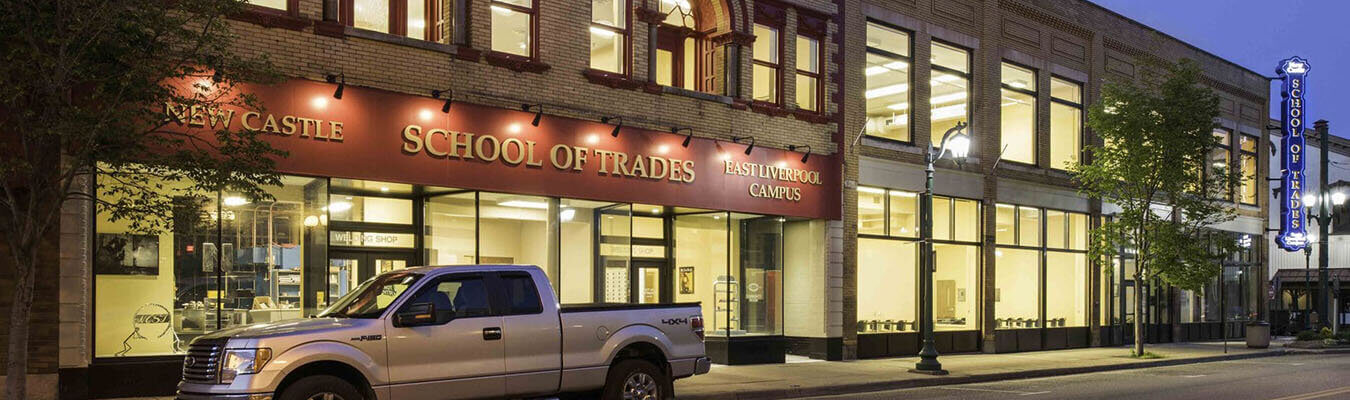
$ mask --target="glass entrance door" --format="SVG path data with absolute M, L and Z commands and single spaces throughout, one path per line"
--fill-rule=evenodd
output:
M 330 251 L 327 281 L 327 291 L 325 305 L 331 303 L 347 293 L 362 282 L 382 273 L 406 268 L 412 264 L 413 253 L 398 252 Z

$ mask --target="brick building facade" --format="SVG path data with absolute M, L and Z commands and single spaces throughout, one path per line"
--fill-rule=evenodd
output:
M 1074 218 L 1093 222 L 1111 208 L 1077 195 L 1066 174 L 1052 166 L 1052 106 L 1092 103 L 1104 79 L 1134 77 L 1141 58 L 1196 59 L 1223 100 L 1221 125 L 1230 130 L 1230 149 L 1241 148 L 1238 138 L 1253 134 L 1265 148 L 1266 80 L 1260 75 L 1086 1 L 634 0 L 434 0 L 418 5 L 399 0 L 273 0 L 233 18 L 240 53 L 267 55 L 290 79 L 295 98 L 343 84 L 348 95 L 323 102 L 345 107 L 329 117 L 375 121 L 453 96 L 455 118 L 528 121 L 531 113 L 542 113 L 544 135 L 582 140 L 582 130 L 604 132 L 621 119 L 621 140 L 675 147 L 685 135 L 715 154 L 694 154 L 703 181 L 733 178 L 729 161 L 744 149 L 748 162 L 824 173 L 822 186 L 788 185 L 807 189 L 812 207 L 746 194 L 743 187 L 686 186 L 683 193 L 638 184 L 628 193 L 576 195 L 577 189 L 520 183 L 521 190 L 466 184 L 469 178 L 435 175 L 397 180 L 398 171 L 330 172 L 301 166 L 281 172 L 294 175 L 294 235 L 266 236 L 265 264 L 238 287 L 195 289 L 182 276 L 165 278 L 163 299 L 118 298 L 151 283 L 95 271 L 98 237 L 119 232 L 86 204 L 72 203 L 63 215 L 58 304 L 34 309 L 41 321 L 58 321 L 59 329 L 36 329 L 35 373 L 59 373 L 62 399 L 171 393 L 182 357 L 171 339 L 128 342 L 122 320 L 136 320 L 150 303 L 167 310 L 175 337 L 230 324 L 266 321 L 254 297 L 296 297 L 296 315 L 320 308 L 349 275 L 328 275 L 361 249 L 336 242 L 338 226 L 388 229 L 389 236 L 364 236 L 393 241 L 409 236 L 397 262 L 436 263 L 452 250 L 438 249 L 430 211 L 458 193 L 471 193 L 474 235 L 484 234 L 488 208 L 510 204 L 547 211 L 538 230 L 550 253 L 537 262 L 554 276 L 565 302 L 569 295 L 567 218 L 560 212 L 596 201 L 625 211 L 629 224 L 620 276 L 598 273 L 583 298 L 607 301 L 603 278 L 627 278 L 623 302 L 670 301 L 707 295 L 705 315 L 726 319 L 722 337 L 710 333 L 709 350 L 723 363 L 780 362 L 790 356 L 837 360 L 908 354 L 918 351 L 911 298 L 899 310 L 859 311 L 881 301 L 862 282 L 885 268 L 868 261 L 863 242 L 906 249 L 912 237 L 860 221 L 860 188 L 897 200 L 922 189 L 922 150 L 930 144 L 932 87 L 915 82 L 965 81 L 964 111 L 975 145 L 964 164 L 940 163 L 935 190 L 960 215 L 974 206 L 973 232 L 951 215 L 950 248 L 969 252 L 965 285 L 941 290 L 952 310 L 938 336 L 940 351 L 1008 352 L 1123 343 L 1122 280 L 1105 280 L 1097 263 L 1082 263 L 1068 292 L 1080 303 L 1072 317 L 1049 316 L 1045 309 L 1015 318 L 999 315 L 1000 204 L 1046 219 L 1063 218 L 1065 229 L 1081 231 Z M 904 68 L 910 102 L 891 109 L 904 112 L 909 140 L 892 140 L 869 133 L 870 32 L 880 26 L 906 38 Z M 228 261 L 207 261 L 206 252 L 243 242 L 182 236 L 159 239 L 159 275 L 209 272 L 220 278 Z M 1030 162 L 1000 163 L 1001 89 L 1034 97 Z M 726 238 L 725 271 L 699 272 L 680 258 L 703 257 L 675 244 L 694 215 L 729 221 L 719 233 Z M 1181 317 L 1182 292 L 1157 287 L 1150 340 L 1197 340 L 1220 328 Z M 341 198 L 362 200 L 387 196 L 414 215 L 392 227 L 336 215 Z M 1240 206 L 1242 218 L 1220 229 L 1261 238 L 1267 202 Z M 1047 257 L 1082 257 L 1067 233 L 1064 249 L 1020 243 L 1006 250 L 1038 254 L 1043 272 Z M 288 269 L 285 256 L 298 247 L 297 294 L 272 283 Z M 527 263 L 531 258 L 496 254 L 475 243 L 467 260 Z M 1029 91 L 1000 79 L 1006 64 L 1034 72 Z M 617 63 L 598 62 L 595 42 L 617 37 Z M 1080 96 L 1066 104 L 1052 89 L 1066 81 L 1081 85 Z M 398 154 L 399 131 L 385 131 L 392 156 L 415 157 L 424 147 Z M 771 224 L 768 242 L 753 244 L 745 232 Z M 205 298 L 207 324 L 190 328 L 185 316 L 199 311 Z M 664 227 L 665 235 L 641 236 L 638 219 Z M 652 264 L 651 299 L 636 276 L 647 273 L 639 261 Z M 1045 282 L 1051 273 L 1040 272 L 1038 299 L 1059 294 Z M 494 20 L 524 29 L 511 35 L 494 30 Z M 947 53 L 966 55 L 965 66 L 950 67 Z M 348 145 L 359 142 L 357 124 L 348 121 Z M 213 212 L 223 216 L 230 201 L 221 193 Z M 602 17 L 591 7 L 600 3 L 619 11 Z M 766 294 L 749 294 L 752 279 L 764 283 Z M 610 138 L 592 133 L 583 140 L 604 146 Z M 1236 168 L 1243 157 L 1234 149 L 1227 160 Z M 593 260 L 615 258 L 597 246 Z M 594 241 L 608 240 L 596 221 Z M 298 223 L 317 210 L 325 219 Z M 641 257 L 637 247 L 665 249 Z M 675 288 L 688 271 L 691 288 Z M 797 82 L 815 82 L 815 97 Z M 814 59 L 797 54 L 807 48 L 819 53 Z M 1089 132 L 1079 130 L 1080 143 L 1092 140 Z M 764 46 L 769 31 L 778 44 Z

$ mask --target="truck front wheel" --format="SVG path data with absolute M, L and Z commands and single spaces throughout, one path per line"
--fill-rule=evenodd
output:
M 663 372 L 658 367 L 647 361 L 639 359 L 627 359 L 614 364 L 609 371 L 603 393 L 602 398 L 606 400 L 666 400 L 674 398 L 672 378 Z
M 327 375 L 315 375 L 302 378 L 285 388 L 283 392 L 278 396 L 278 400 L 360 400 L 364 398 L 352 384 L 338 377 Z

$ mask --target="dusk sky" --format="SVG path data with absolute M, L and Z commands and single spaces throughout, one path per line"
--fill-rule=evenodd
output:
M 1350 75 L 1350 35 L 1345 34 L 1350 14 L 1350 0 L 1289 0 L 1285 1 L 1227 0 L 1090 0 L 1116 12 L 1178 38 L 1200 48 L 1267 76 L 1275 76 L 1274 70 L 1280 60 L 1296 55 L 1308 59 L 1312 69 L 1308 74 L 1307 111 L 1310 120 L 1325 119 L 1329 121 L 1333 134 L 1350 138 Z M 1279 107 L 1278 82 L 1271 85 L 1272 110 Z

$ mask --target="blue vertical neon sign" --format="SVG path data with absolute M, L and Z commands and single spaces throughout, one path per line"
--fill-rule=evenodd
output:
M 1307 218 L 1302 201 L 1305 188 L 1306 168 L 1305 113 L 1306 75 L 1310 68 L 1306 61 L 1297 56 L 1281 61 L 1276 71 L 1283 81 L 1282 92 L 1282 123 L 1283 135 L 1281 143 L 1282 157 L 1282 191 L 1280 201 L 1281 222 L 1279 233 L 1276 239 L 1277 244 L 1286 251 L 1301 251 L 1307 244 Z

